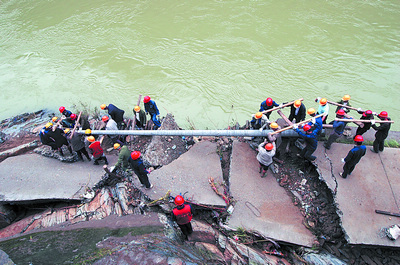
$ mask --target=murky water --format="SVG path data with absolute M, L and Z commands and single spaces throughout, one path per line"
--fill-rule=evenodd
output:
M 261 101 L 270 96 L 279 103 L 303 97 L 307 107 L 317 106 L 313 99 L 319 95 L 337 102 L 345 93 L 352 96 L 351 105 L 376 111 L 387 110 L 394 121 L 400 114 L 399 100 L 400 96 L 400 1 L 289 0 L 285 1 L 108 1 L 59 1 L 41 0 L 31 1 L 3 0 L 0 4 L 0 63 L 1 119 L 24 112 L 49 107 L 56 111 L 61 104 L 69 108 L 80 102 L 96 107 L 103 103 L 112 103 L 126 110 L 127 116 L 131 116 L 139 94 L 149 95 L 157 102 L 162 115 L 172 112 L 181 126 L 188 128 L 187 117 L 199 128 L 223 128 L 236 121 L 241 124 L 258 110 Z M 400 125 L 396 124 L 391 128 L 400 129 Z

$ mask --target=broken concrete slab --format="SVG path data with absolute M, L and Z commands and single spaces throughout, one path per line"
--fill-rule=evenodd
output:
M 370 147 L 367 147 L 367 153 L 357 165 L 351 175 L 344 179 L 339 176 L 339 173 L 343 171 L 343 164 L 340 158 L 344 158 L 353 146 L 344 144 L 334 143 L 330 150 L 326 150 L 320 142 L 315 153 L 317 160 L 318 168 L 322 178 L 327 184 L 330 189 L 334 192 L 336 186 L 335 179 L 337 182 L 337 191 L 335 198 L 342 222 L 343 229 L 350 244 L 376 245 L 383 246 L 400 247 L 400 241 L 392 241 L 382 234 L 382 229 L 390 226 L 399 222 L 398 218 L 383 215 L 375 213 L 376 209 L 392 212 L 399 212 L 399 199 L 400 193 L 399 189 L 400 175 L 399 157 L 400 153 L 400 149 L 389 148 L 385 148 L 385 152 L 377 154 L 370 151 Z
M 302 224 L 303 218 L 298 208 L 294 206 L 291 198 L 289 197 L 284 188 L 280 187 L 270 170 L 266 178 L 261 178 L 259 172 L 259 167 L 255 151 L 251 149 L 248 143 L 234 141 L 232 149 L 232 154 L 230 176 L 230 186 L 231 194 L 237 202 L 234 211 L 228 221 L 228 225 L 233 228 L 243 228 L 247 230 L 253 230 L 258 232 L 264 236 L 276 240 L 304 246 L 312 246 L 316 237 Z
M 67 163 L 63 163 L 55 159 L 45 157 L 35 154 L 26 154 L 13 157 L 9 157 L 0 163 L 0 201 L 7 202 L 17 202 L 39 200 L 61 200 L 80 199 L 80 195 L 84 193 L 86 187 L 91 187 L 100 180 L 105 173 L 101 165 L 93 165 L 93 162 L 88 162 L 86 159 L 85 162 Z M 118 157 L 114 155 L 107 155 L 110 165 L 116 163 Z
M 215 205 L 226 206 L 226 202 L 213 191 L 208 181 L 211 176 L 218 184 L 223 182 L 220 158 L 217 153 L 217 144 L 207 141 L 202 141 L 192 146 L 189 150 L 171 163 L 151 172 L 149 179 L 154 186 L 151 190 L 144 190 L 151 199 L 158 199 L 164 196 L 171 188 L 171 196 L 175 196 L 181 194 L 190 201 L 206 205 Z M 134 180 L 135 186 L 141 186 L 135 176 Z

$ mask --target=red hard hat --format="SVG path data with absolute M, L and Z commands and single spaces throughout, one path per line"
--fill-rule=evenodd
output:
M 273 148 L 273 144 L 272 143 L 268 143 L 265 145 L 265 148 L 267 151 L 271 151 Z
M 149 96 L 145 96 L 143 101 L 144 103 L 148 103 L 151 99 Z
M 373 114 L 371 110 L 368 110 L 364 113 L 367 115 L 372 115 Z
M 270 97 L 266 99 L 266 105 L 268 106 L 272 106 L 273 102 L 272 97 L 271 99 Z
M 311 126 L 307 124 L 303 126 L 303 130 L 306 132 L 311 129 Z
M 77 118 L 76 114 L 72 113 L 70 116 L 71 120 L 75 120 Z
M 363 136 L 361 135 L 356 135 L 354 139 L 355 142 L 363 142 L 364 140 L 363 141 Z
M 131 158 L 134 160 L 136 160 L 141 156 L 141 152 L 139 151 L 133 151 L 131 154 Z
M 185 201 L 184 202 L 184 198 L 180 195 L 177 195 L 175 198 L 174 203 L 175 201 L 175 204 L 179 206 L 179 205 L 183 205 Z
M 336 114 L 339 116 L 344 116 L 345 115 L 345 111 L 343 109 L 339 109 Z
M 102 119 L 103 122 L 107 122 L 109 119 L 109 117 L 107 116 L 103 116 Z
M 385 111 L 384 111 L 380 112 L 381 113 L 377 116 L 381 117 L 386 118 L 388 117 L 388 113 Z
M 63 106 L 62 105 L 59 109 L 60 113 L 64 112 L 65 111 L 65 107 Z

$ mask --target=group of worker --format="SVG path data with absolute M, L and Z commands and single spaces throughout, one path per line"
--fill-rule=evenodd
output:
M 305 142 L 305 146 L 297 156 L 305 159 L 313 163 L 316 158 L 313 154 L 318 145 L 318 136 L 320 135 L 329 114 L 329 101 L 325 98 L 316 98 L 314 101 L 319 103 L 318 109 L 312 108 L 307 109 L 301 100 L 297 100 L 292 103 L 286 103 L 278 104 L 269 97 L 265 101 L 261 102 L 259 112 L 253 115 L 251 126 L 255 129 L 264 129 L 268 127 L 274 132 L 280 129 L 279 125 L 275 122 L 269 120 L 272 110 L 279 110 L 286 106 L 290 105 L 290 114 L 288 119 L 290 123 L 294 122 L 294 124 L 289 124 L 299 135 Z M 375 138 L 371 151 L 375 153 L 384 151 L 384 141 L 387 137 L 391 126 L 390 119 L 386 111 L 382 111 L 378 114 L 369 110 L 364 111 L 360 109 L 351 108 L 349 95 L 344 95 L 340 101 L 336 103 L 337 107 L 335 112 L 336 118 L 331 122 L 333 129 L 324 145 L 328 151 L 331 147 L 332 143 L 336 141 L 343 133 L 348 122 L 352 122 L 353 117 L 347 114 L 351 109 L 355 109 L 361 115 L 360 122 L 354 122 L 359 126 L 354 137 L 355 147 L 351 149 L 346 157 L 341 160 L 344 162 L 343 172 L 339 174 L 345 179 L 354 170 L 355 166 L 366 153 L 366 148 L 363 144 L 364 140 L 362 135 L 371 128 L 376 129 Z M 266 172 L 273 161 L 273 157 L 277 155 L 277 151 L 281 141 L 279 134 L 272 132 L 268 136 L 263 142 L 258 145 L 258 150 L 257 159 L 259 163 L 261 177 L 265 177 Z M 377 116 L 382 122 L 377 126 L 373 116 Z M 307 114 L 311 117 L 310 122 L 304 122 Z

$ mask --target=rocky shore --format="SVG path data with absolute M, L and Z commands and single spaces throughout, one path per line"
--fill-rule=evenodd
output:
M 332 193 L 318 177 L 318 171 L 312 164 L 301 162 L 292 155 L 298 152 L 293 144 L 290 152 L 281 151 L 280 163 L 276 163 L 274 177 L 293 199 L 293 203 L 297 206 L 304 217 L 303 225 L 309 229 L 317 238 L 312 249 L 287 244 L 277 243 L 251 231 L 233 230 L 223 224 L 228 213 L 226 209 L 209 209 L 200 205 L 196 207 L 197 213 L 194 224 L 195 232 L 188 242 L 183 242 L 168 217 L 173 204 L 167 201 L 147 208 L 141 207 L 141 202 L 148 202 L 146 197 L 131 186 L 129 196 L 138 202 L 132 206 L 129 214 L 117 210 L 105 217 L 90 221 L 70 223 L 66 225 L 56 224 L 50 228 L 28 231 L 22 236 L 0 242 L 0 248 L 18 264 L 29 262 L 33 264 L 61 264 L 65 263 L 84 264 L 121 264 L 125 262 L 133 264 L 357 264 L 399 264 L 400 250 L 385 248 L 348 245 L 343 232 Z M 227 193 L 229 197 L 229 165 L 231 160 L 232 138 L 222 137 L 204 137 L 183 139 L 182 137 L 160 137 L 153 141 L 150 137 L 135 136 L 129 148 L 143 151 L 147 165 L 154 168 L 160 167 L 173 161 L 199 141 L 211 141 L 217 143 Z M 24 114 L 2 121 L 0 136 L 0 162 L 8 157 L 33 151 L 57 158 L 66 162 L 74 163 L 75 157 L 60 157 L 50 151 L 40 143 L 37 133 L 53 115 L 51 112 L 39 111 L 35 113 Z M 86 242 L 93 247 L 88 249 L 76 239 L 77 235 L 94 233 L 99 228 L 106 229 L 101 233 L 105 239 L 93 237 L 93 242 Z M 179 129 L 172 116 L 167 114 L 163 122 L 164 129 Z M 27 206 L 24 213 L 20 212 L 14 222 L 33 217 Z M 51 252 L 70 257 L 64 260 L 60 259 L 42 260 Z M 116 183 L 102 183 L 103 186 L 115 186 Z M 65 248 L 61 249 L 56 245 L 63 241 Z M 52 213 L 60 207 L 52 204 Z M 162 225 L 156 224 L 155 219 L 163 221 Z M 120 222 L 125 222 L 126 226 L 118 227 Z M 396 142 L 397 133 L 393 133 L 393 138 Z M 240 137 L 238 141 L 248 141 Z M 129 176 L 125 176 L 124 181 L 129 180 Z M 82 201 L 89 205 L 92 201 Z M 140 219 L 144 215 L 150 218 Z M 104 148 L 109 151 L 110 145 Z M 68 256 L 63 250 L 69 251 Z

